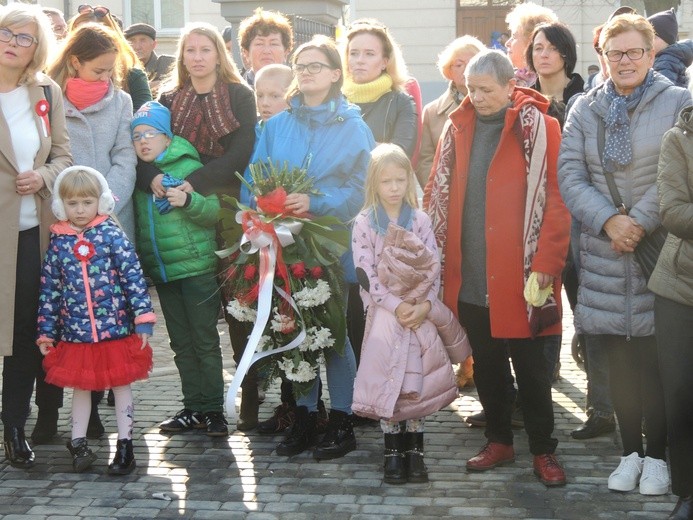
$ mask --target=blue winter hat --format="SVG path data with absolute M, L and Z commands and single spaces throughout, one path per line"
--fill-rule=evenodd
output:
M 131 123 L 131 130 L 140 125 L 147 125 L 163 132 L 170 138 L 173 138 L 173 133 L 171 130 L 171 115 L 169 109 L 164 106 L 160 103 L 155 101 L 148 101 L 141 106 L 133 116 Z

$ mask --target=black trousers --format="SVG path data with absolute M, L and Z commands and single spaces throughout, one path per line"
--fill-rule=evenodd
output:
M 62 406 L 63 389 L 46 383 L 42 363 L 43 358 L 36 343 L 38 302 L 41 265 L 39 228 L 36 227 L 19 233 L 17 256 L 16 285 L 15 293 L 12 356 L 4 356 L 2 390 L 2 422 L 6 430 L 12 427 L 24 428 L 29 412 L 31 398 L 36 381 L 36 403 L 39 408 L 57 409 Z
M 600 335 L 596 338 L 608 352 L 610 392 L 619 426 L 624 457 L 636 451 L 641 458 L 646 455 L 658 459 L 665 459 L 666 441 L 666 418 L 664 408 L 664 397 L 658 362 L 657 343 L 654 336 L 625 338 L 626 336 Z M 643 446 L 642 427 L 644 417 L 647 434 L 647 446 L 645 451 Z
M 549 373 L 549 363 L 544 352 L 545 341 L 543 337 L 533 339 L 499 339 L 491 336 L 489 308 L 459 302 L 458 309 L 461 323 L 465 327 L 471 344 L 474 361 L 474 378 L 482 405 L 486 414 L 487 424 L 485 435 L 489 442 L 511 445 L 513 441 L 513 433 L 511 427 L 511 412 L 512 398 L 508 391 L 508 379 L 510 375 L 510 364 L 509 355 L 514 368 L 525 425 L 525 429 L 528 435 L 530 452 L 534 455 L 554 453 L 557 445 L 557 439 L 553 438 L 554 420 L 551 393 L 551 379 Z
M 673 493 L 681 497 L 693 496 L 693 306 L 685 305 L 657 296 L 655 300 L 655 328 L 657 340 L 659 366 L 664 394 L 669 446 L 670 463 Z

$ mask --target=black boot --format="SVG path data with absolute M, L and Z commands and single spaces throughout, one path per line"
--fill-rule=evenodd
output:
M 316 412 L 309 413 L 305 406 L 300 406 L 295 408 L 295 421 L 293 425 L 287 432 L 285 439 L 277 446 L 276 450 L 278 455 L 287 456 L 292 456 L 301 453 L 315 444 L 315 427 L 317 416 Z
M 131 439 L 118 439 L 117 442 L 115 455 L 113 460 L 108 467 L 108 473 L 114 475 L 126 475 L 132 472 L 136 467 L 136 463 L 133 451 L 133 444 Z
M 404 441 L 404 437 L 401 432 L 396 434 L 384 434 L 384 443 L 385 447 L 384 454 L 384 467 L 383 482 L 391 484 L 402 484 L 407 482 L 407 474 L 405 464 L 405 458 L 403 446 Z
M 259 399 L 259 393 L 256 380 L 253 379 L 249 384 L 244 381 L 242 387 L 240 412 L 236 427 L 240 431 L 248 431 L 257 427 L 258 423 Z
M 424 457 L 423 444 L 424 436 L 423 432 L 405 432 L 404 437 L 405 453 L 408 478 L 408 482 L 419 483 L 428 482 L 428 476 L 427 469 L 424 463 Z
M 87 428 L 86 437 L 89 439 L 100 439 L 105 431 L 105 429 L 101 421 L 98 408 L 99 401 L 103 398 L 104 392 L 92 392 L 92 403 L 91 412 Z
M 4 449 L 6 457 L 12 467 L 24 469 L 32 467 L 35 461 L 35 455 L 25 438 L 25 433 L 23 428 L 15 427 L 5 427 L 4 436 Z
M 44 407 L 40 407 L 38 410 L 37 420 L 34 428 L 31 434 L 31 438 L 33 445 L 45 444 L 51 441 L 57 434 L 57 424 L 59 416 L 59 411 L 56 409 Z
M 66 445 L 73 459 L 73 468 L 75 472 L 79 473 L 89 468 L 97 458 L 88 446 L 87 440 L 84 436 L 67 442 Z
M 314 458 L 317 460 L 327 460 L 339 458 L 356 448 L 356 442 L 352 422 L 352 416 L 341 411 L 334 410 L 330 410 L 329 419 L 326 432 L 322 440 L 314 450 Z
M 670 520 L 693 520 L 693 497 L 689 496 L 690 497 L 680 497 L 676 505 L 674 510 L 668 518 Z

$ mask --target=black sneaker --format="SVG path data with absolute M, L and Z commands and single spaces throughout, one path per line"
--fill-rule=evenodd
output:
M 195 412 L 189 409 L 183 409 L 176 414 L 175 416 L 160 423 L 159 427 L 161 431 L 174 433 L 187 431 L 193 429 L 203 429 L 207 427 L 204 415 L 199 412 Z
M 224 437 L 228 436 L 228 424 L 222 412 L 205 412 L 206 424 L 206 435 L 213 437 Z

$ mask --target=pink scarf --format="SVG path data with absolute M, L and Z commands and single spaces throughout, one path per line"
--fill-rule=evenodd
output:
M 106 96 L 111 81 L 95 81 L 91 82 L 78 78 L 71 78 L 66 81 L 65 95 L 70 102 L 80 111 L 95 104 Z

